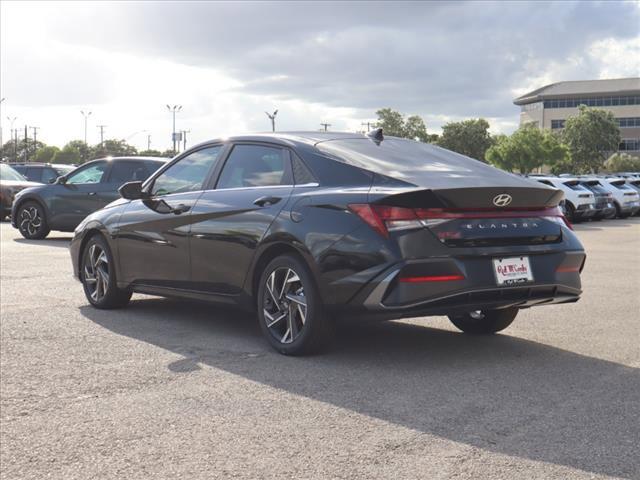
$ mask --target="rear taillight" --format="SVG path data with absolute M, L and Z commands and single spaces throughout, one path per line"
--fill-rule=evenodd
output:
M 510 218 L 537 217 L 549 220 L 572 229 L 572 225 L 565 217 L 559 207 L 541 208 L 521 208 L 494 210 L 496 209 L 477 209 L 473 210 L 461 209 L 443 209 L 437 208 L 419 209 L 372 204 L 350 204 L 348 207 L 370 226 L 382 235 L 388 238 L 389 232 L 427 227 L 431 227 L 454 219 Z

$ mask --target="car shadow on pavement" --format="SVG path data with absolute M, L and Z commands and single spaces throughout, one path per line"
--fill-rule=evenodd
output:
M 339 328 L 334 348 L 324 355 L 296 358 L 282 356 L 272 351 L 263 339 L 253 315 L 206 304 L 188 303 L 177 300 L 143 298 L 134 300 L 126 310 L 100 311 L 87 306 L 80 309 L 85 317 L 114 333 L 137 339 L 181 355 L 182 359 L 167 366 L 178 375 L 208 366 L 223 370 L 262 384 L 425 433 L 498 453 L 566 466 L 597 474 L 633 478 L 640 470 L 637 443 L 640 436 L 640 373 L 637 369 L 503 334 L 487 337 L 476 337 L 419 325 L 396 322 L 344 325 Z
M 61 247 L 68 248 L 72 237 L 47 237 L 46 239 L 38 240 L 33 240 L 21 238 L 13 239 L 16 243 L 33 245 L 42 246 L 57 247 Z

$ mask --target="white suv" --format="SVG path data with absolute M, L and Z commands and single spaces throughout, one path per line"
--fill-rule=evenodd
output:
M 597 211 L 595 207 L 595 197 L 593 193 L 581 184 L 581 180 L 577 178 L 569 178 L 549 176 L 539 176 L 535 175 L 530 178 L 544 184 L 563 191 L 565 198 L 565 209 L 567 217 L 573 222 L 576 222 L 593 217 Z
M 608 177 L 610 178 L 601 178 L 600 181 L 604 188 L 608 190 L 612 194 L 616 208 L 616 213 L 619 218 L 625 218 L 636 213 L 640 210 L 640 196 L 637 190 L 627 184 L 625 178 Z

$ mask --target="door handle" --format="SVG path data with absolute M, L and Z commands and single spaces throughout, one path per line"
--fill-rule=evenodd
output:
M 176 205 L 178 206 L 172 208 L 172 214 L 173 212 L 176 216 L 177 215 L 188 212 L 189 211 L 191 207 L 187 205 L 183 204 Z
M 257 199 L 253 202 L 255 206 L 256 205 L 261 207 L 268 206 L 278 203 L 281 199 L 281 197 L 269 196 L 264 196 Z
M 96 192 L 88 192 L 87 195 L 92 196 L 96 195 L 98 193 Z

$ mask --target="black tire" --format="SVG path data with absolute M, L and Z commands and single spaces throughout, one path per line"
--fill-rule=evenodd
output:
M 612 218 L 617 218 L 624 219 L 630 216 L 629 215 L 629 214 L 622 213 L 622 211 L 620 205 L 616 202 L 615 204 L 616 212 L 615 216 Z
M 514 307 L 504 309 L 483 311 L 466 313 L 458 315 L 450 315 L 449 318 L 452 323 L 463 332 L 473 334 L 492 334 L 505 329 L 513 322 L 518 313 L 518 309 Z
M 578 223 L 580 220 L 577 216 L 575 212 L 575 207 L 570 202 L 566 202 L 566 215 L 568 219 L 569 219 L 571 223 Z
M 261 273 L 258 286 L 257 311 L 261 330 L 268 341 L 275 350 L 286 355 L 303 355 L 317 353 L 326 348 L 333 334 L 332 322 L 323 313 L 324 308 L 313 275 L 303 261 L 292 255 L 282 255 L 271 261 Z
M 115 269 L 115 262 L 108 244 L 102 235 L 94 235 L 87 242 L 82 252 L 80 267 L 80 277 L 87 300 L 95 307 L 101 309 L 111 309 L 123 307 L 127 305 L 132 295 L 132 290 L 118 288 Z
M 36 240 L 43 239 L 49 234 L 50 229 L 47 222 L 45 210 L 38 202 L 32 201 L 27 201 L 18 207 L 16 223 L 21 234 L 25 239 Z

